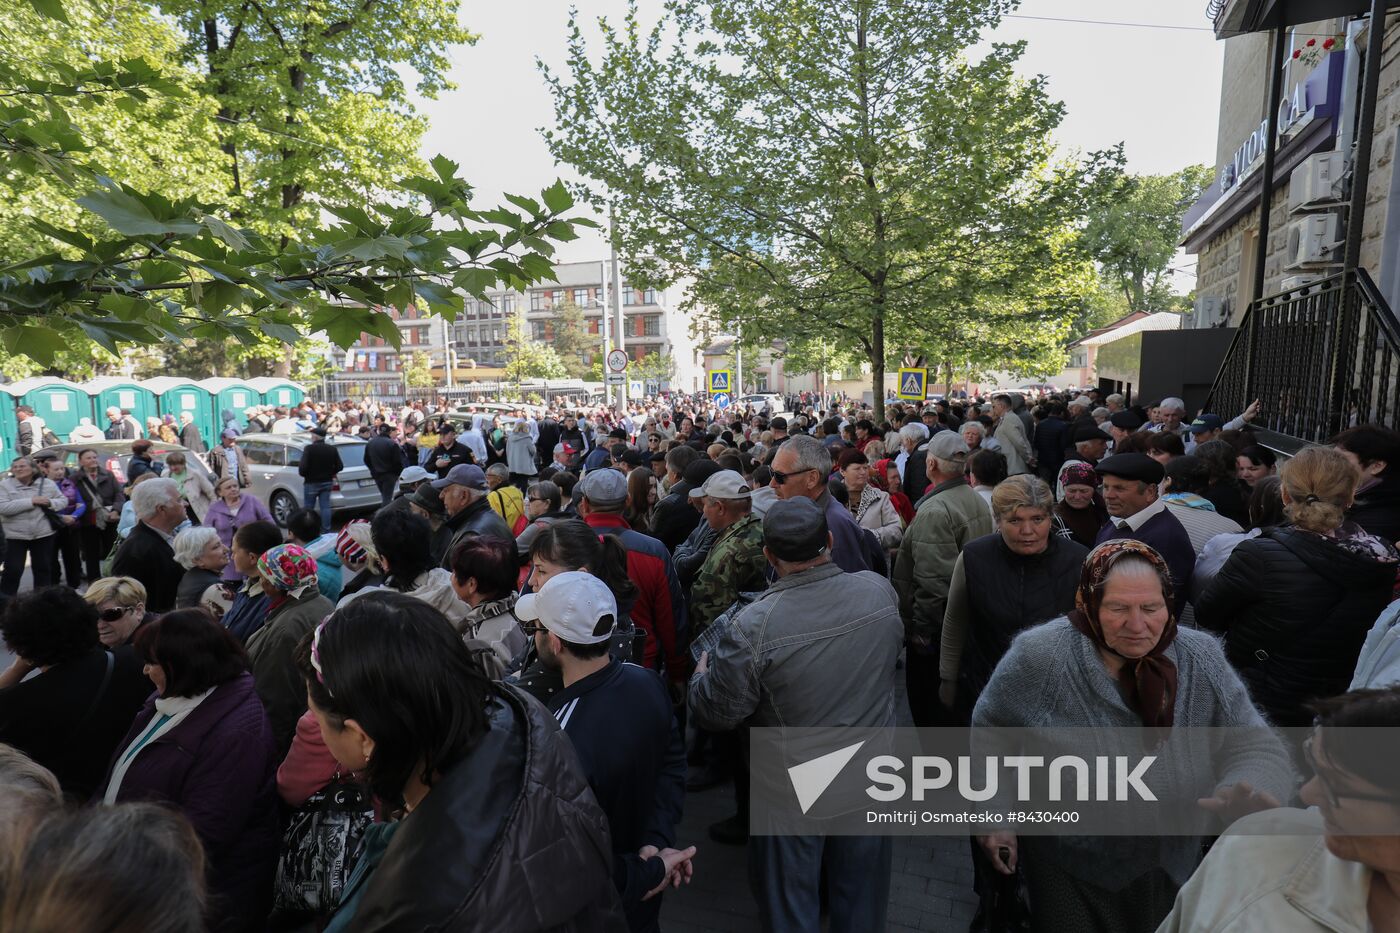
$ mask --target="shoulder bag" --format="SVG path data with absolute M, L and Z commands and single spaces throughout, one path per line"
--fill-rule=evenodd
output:
M 275 908 L 287 911 L 327 916 L 338 907 L 347 882 L 361 851 L 365 832 L 373 822 L 374 813 L 371 793 L 367 785 L 343 779 L 338 772 L 331 783 L 313 795 L 292 814 L 282 840 L 274 890 Z

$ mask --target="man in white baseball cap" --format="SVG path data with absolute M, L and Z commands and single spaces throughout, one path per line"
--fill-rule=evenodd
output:
M 520 597 L 513 610 L 527 634 L 533 637 L 541 660 L 562 673 L 564 688 L 550 697 L 547 704 L 572 742 L 597 800 L 608 818 L 614 853 L 615 880 L 631 930 L 656 928 L 662 892 L 669 885 L 689 881 L 695 848 L 675 849 L 675 828 L 682 814 L 686 766 L 684 746 L 665 684 L 654 671 L 611 657 L 607 651 L 618 611 L 614 594 L 599 578 L 581 570 L 553 575 L 537 592 Z

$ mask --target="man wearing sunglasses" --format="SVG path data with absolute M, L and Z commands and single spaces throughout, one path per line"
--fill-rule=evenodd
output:
M 872 552 L 865 539 L 865 532 L 857 525 L 848 508 L 835 499 L 828 490 L 827 481 L 832 469 L 831 453 L 816 439 L 806 435 L 797 435 L 788 440 L 778 451 L 771 465 L 772 477 L 770 484 L 779 499 L 806 498 L 815 502 L 825 513 L 828 527 L 833 540 L 831 560 L 848 573 L 870 570 L 882 562 L 872 561 Z

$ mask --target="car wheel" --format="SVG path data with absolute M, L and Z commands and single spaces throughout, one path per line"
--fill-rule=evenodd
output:
M 288 493 L 284 491 L 278 491 L 271 496 L 270 511 L 277 525 L 284 528 L 287 526 L 290 516 L 299 507 L 295 499 Z

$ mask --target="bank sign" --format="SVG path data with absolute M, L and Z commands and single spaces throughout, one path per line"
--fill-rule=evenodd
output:
M 1330 53 L 1307 79 L 1299 84 L 1281 100 L 1277 117 L 1279 147 L 1295 136 L 1319 119 L 1335 119 L 1341 94 L 1345 51 Z M 1262 163 L 1268 139 L 1268 122 L 1266 118 L 1251 134 L 1219 170 L 1219 182 L 1222 193 L 1228 193 L 1250 176 Z

